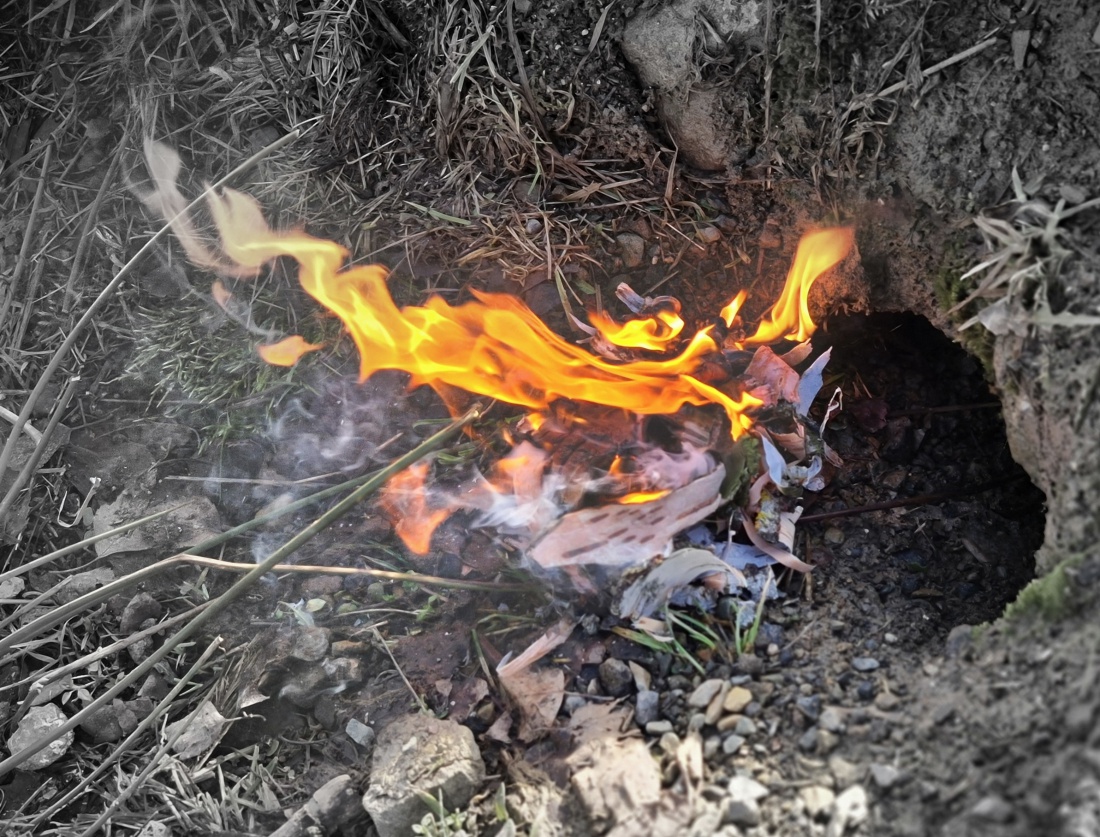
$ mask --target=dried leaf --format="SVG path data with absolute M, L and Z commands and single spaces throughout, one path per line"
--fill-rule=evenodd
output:
M 205 701 L 197 710 L 190 715 L 168 726 L 165 733 L 170 737 L 179 732 L 172 748 L 180 759 L 191 759 L 210 751 L 218 744 L 230 723 L 209 701 Z
M 498 673 L 501 686 L 520 716 L 518 736 L 524 742 L 532 741 L 549 731 L 553 725 L 564 698 L 565 674 L 560 668 L 529 669 L 519 668 L 506 673 Z

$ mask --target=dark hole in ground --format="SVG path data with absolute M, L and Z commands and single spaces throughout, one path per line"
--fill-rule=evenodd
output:
M 828 321 L 814 341 L 834 348 L 822 401 L 838 386 L 844 395 L 844 410 L 830 423 L 826 438 L 845 461 L 823 493 L 809 496 L 803 527 L 811 560 L 822 567 L 815 575 L 816 595 L 857 638 L 862 627 L 892 634 L 898 643 L 917 645 L 944 638 L 954 626 L 993 621 L 1034 575 L 1034 554 L 1043 541 L 1044 498 L 1011 456 L 999 403 L 991 391 L 979 362 L 921 317 L 910 313 L 836 317 Z M 827 517 L 832 512 L 905 500 L 913 504 L 876 509 L 849 516 Z

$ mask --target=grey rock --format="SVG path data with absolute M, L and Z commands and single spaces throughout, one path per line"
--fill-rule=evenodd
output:
M 291 657 L 308 662 L 314 662 L 322 660 L 328 651 L 331 637 L 329 629 L 313 626 L 300 626 L 295 633 L 292 645 L 289 652 Z
M 628 268 L 638 267 L 643 263 L 645 255 L 645 241 L 640 235 L 630 232 L 622 232 L 615 237 L 623 261 L 623 265 Z
M 315 832 L 326 833 L 333 833 L 343 824 L 348 822 L 358 815 L 358 795 L 355 788 L 355 783 L 349 774 L 343 774 L 334 778 L 318 789 L 307 802 L 292 815 L 287 822 L 275 831 L 269 837 L 297 837 L 302 834 Z
M 727 736 L 724 740 L 722 746 L 723 752 L 727 755 L 732 755 L 738 751 L 745 743 L 745 738 L 734 733 Z
M 764 664 L 763 660 L 754 654 L 744 654 L 737 658 L 735 665 L 735 669 L 745 675 L 756 676 L 764 672 Z
M 1005 824 L 1012 820 L 1014 813 L 1012 805 L 1000 796 L 993 794 L 983 798 L 971 809 L 970 814 L 973 818 L 999 824 Z
M 759 805 L 753 800 L 730 800 L 727 805 L 725 816 L 726 821 L 744 828 L 751 828 L 760 824 L 761 816 Z
M 897 784 L 901 774 L 899 770 L 893 766 L 875 763 L 870 766 L 869 772 L 873 781 L 878 788 L 885 791 Z
M 839 742 L 839 736 L 835 733 L 820 728 L 817 735 L 816 750 L 819 755 L 826 755 L 834 750 L 837 746 Z
M 568 695 L 563 702 L 563 708 L 566 714 L 572 716 L 573 713 L 588 703 L 588 699 L 581 695 Z
M 740 717 L 737 721 L 733 731 L 737 734 L 746 737 L 754 735 L 757 731 L 757 724 L 751 719 L 747 717 Z
M 821 712 L 821 697 L 816 695 L 803 696 L 796 698 L 796 706 L 803 716 L 812 723 L 817 721 Z
M 417 793 L 422 792 L 437 798 L 441 796 L 445 807 L 452 809 L 466 806 L 485 778 L 485 767 L 473 735 L 469 729 L 454 722 L 421 715 L 414 715 L 395 720 L 378 734 L 372 758 L 371 784 L 361 801 L 381 837 L 396 837 L 409 834 L 428 810 Z
M 877 659 L 870 657 L 854 657 L 851 662 L 852 666 L 856 671 L 865 672 L 875 671 L 881 666 Z
M 700 709 L 707 707 L 710 703 L 718 694 L 721 690 L 724 682 L 718 679 L 709 679 L 700 684 L 691 694 L 688 698 L 687 702 L 690 707 Z
M 731 778 L 726 791 L 729 798 L 736 801 L 758 801 L 768 796 L 769 790 L 765 785 L 750 777 L 738 774 Z
M 347 722 L 345 729 L 346 734 L 358 745 L 367 748 L 373 745 L 376 738 L 376 734 L 373 728 L 357 719 L 353 718 Z
M 945 641 L 944 653 L 946 657 L 951 658 L 962 657 L 970 651 L 973 645 L 973 626 L 962 624 L 954 627 L 949 633 Z
M 51 735 L 56 730 L 67 722 L 68 718 L 61 709 L 52 703 L 30 708 L 9 738 L 7 744 L 9 752 L 14 755 L 40 739 Z M 18 766 L 25 770 L 39 770 L 52 764 L 66 754 L 73 742 L 75 735 L 73 729 L 55 738 L 49 745 L 29 757 Z
M 637 693 L 635 704 L 635 719 L 638 726 L 644 728 L 649 724 L 657 720 L 659 712 L 659 693 L 651 690 L 644 690 Z
M 853 785 L 859 781 L 861 772 L 858 766 L 839 756 L 833 756 L 828 759 L 828 765 L 829 769 L 832 774 L 837 787 L 843 789 Z
M 149 593 L 142 592 L 137 594 L 129 601 L 124 609 L 119 621 L 119 630 L 122 635 L 127 636 L 135 632 L 148 620 L 154 620 L 159 618 L 163 612 L 163 606 Z
M 672 731 L 673 727 L 672 722 L 665 720 L 656 720 L 650 722 L 645 725 L 645 730 L 648 735 L 655 736 L 660 736 Z
M 835 707 L 827 707 L 821 714 L 819 720 L 819 725 L 822 729 L 833 733 L 840 734 L 845 731 L 845 722 L 842 713 Z
M 628 665 L 621 660 L 614 658 L 608 658 L 601 663 L 598 670 L 599 681 L 606 694 L 615 697 L 623 697 L 630 693 L 633 686 L 634 676 Z
M 811 727 L 802 734 L 798 740 L 798 746 L 801 751 L 808 753 L 812 753 L 817 749 L 820 734 L 817 727 Z

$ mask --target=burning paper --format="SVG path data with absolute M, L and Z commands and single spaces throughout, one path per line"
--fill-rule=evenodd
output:
M 740 319 L 747 293 L 738 291 L 711 324 L 689 334 L 678 303 L 669 297 L 645 300 L 622 285 L 618 293 L 636 315 L 620 323 L 603 312 L 590 315 L 593 346 L 609 349 L 598 355 L 557 335 L 514 296 L 471 291 L 473 300 L 456 306 L 434 296 L 421 306 L 397 307 L 388 291 L 386 269 L 377 265 L 350 265 L 344 247 L 299 231 L 272 231 L 254 199 L 229 189 L 211 198 L 210 208 L 222 239 L 223 255 L 213 256 L 194 242 L 190 225 L 175 224 L 192 256 L 240 278 L 283 256 L 297 260 L 302 288 L 343 321 L 359 350 L 361 380 L 384 368 L 407 372 L 412 386 L 427 384 L 443 394 L 456 389 L 512 404 L 529 412 L 512 434 L 513 452 L 467 485 L 447 492 L 431 488 L 426 465 L 407 472 L 389 486 L 384 503 L 410 550 L 427 552 L 434 527 L 458 509 L 477 514 L 477 522 L 509 535 L 539 568 L 567 568 L 577 582 L 581 568 L 594 566 L 619 570 L 641 566 L 670 552 L 673 538 L 736 496 L 742 508 L 743 530 L 760 553 L 800 570 L 810 569 L 778 540 L 782 497 L 819 478 L 824 462 L 834 459 L 805 414 L 822 383 L 823 357 L 801 374 L 797 370 L 811 352 L 806 340 L 814 329 L 807 298 L 815 279 L 844 260 L 854 243 L 850 228 L 816 229 L 800 241 L 780 297 L 753 330 Z M 150 156 L 163 168 L 148 204 L 170 211 L 180 204 L 170 152 L 155 143 Z M 270 362 L 290 364 L 317 347 L 294 335 L 260 349 Z

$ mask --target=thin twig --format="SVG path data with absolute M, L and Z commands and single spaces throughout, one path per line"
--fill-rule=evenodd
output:
M 0 520 L 6 519 L 9 511 L 35 471 L 48 450 L 50 442 L 75 392 L 77 384 L 81 381 L 79 377 L 73 377 L 67 383 L 43 431 L 30 456 L 8 490 L 0 504 Z
M 297 139 L 300 132 L 296 129 L 250 157 L 214 184 L 209 186 L 174 218 L 157 230 L 103 289 L 74 326 L 66 338 L 54 353 L 26 401 L 0 454 L 0 475 L 6 471 L 14 452 L 15 442 L 46 388 L 53 375 L 76 343 L 78 337 L 124 280 L 142 260 L 168 234 L 177 218 L 188 214 L 210 194 L 269 155 Z M 12 490 L 22 488 L 17 481 Z
M 164 713 L 168 711 L 184 688 L 195 678 L 215 652 L 220 649 L 223 639 L 219 635 L 210 643 L 199 658 L 178 681 L 171 690 L 138 725 L 103 761 L 68 794 L 46 812 L 40 813 L 36 819 L 35 825 L 45 820 L 86 788 L 112 764 L 120 758 Z M 91 826 L 82 833 L 80 837 L 87 837 L 97 831 L 121 805 L 141 787 L 179 737 L 190 727 L 190 723 L 180 723 L 152 756 L 144 768 L 127 786 L 123 788 Z M 204 703 L 200 702 L 187 720 L 193 722 Z
M 331 575 L 344 577 L 353 576 L 362 576 L 456 589 L 495 591 L 519 591 L 532 589 L 531 585 L 445 578 L 412 572 L 403 572 L 363 568 L 293 564 L 279 564 L 271 568 L 272 573 Z M 205 567 L 233 572 L 247 572 L 256 566 L 252 563 L 232 562 L 195 555 L 184 554 L 174 557 L 179 561 Z
M 45 148 L 39 180 L 32 203 L 21 247 L 0 312 L 0 324 L 6 321 L 7 314 L 19 284 L 22 274 L 26 267 L 36 227 L 37 219 L 44 191 L 52 156 L 52 144 L 47 144 Z M 0 468 L 0 473 L 4 472 L 4 468 Z
M 0 763 L 0 777 L 6 775 L 62 735 L 78 726 L 102 707 L 150 672 L 182 642 L 197 633 L 199 629 L 222 612 L 264 575 L 366 497 L 381 487 L 391 478 L 444 444 L 482 415 L 479 407 L 474 407 L 463 416 L 378 472 L 374 478 L 366 482 L 240 578 L 214 602 L 118 682 L 58 727 Z M 177 558 L 160 562 L 151 569 L 158 568 L 158 572 L 179 562 Z M 130 575 L 131 579 L 148 572 L 144 570 Z
M 969 486 L 905 498 L 901 498 L 828 512 L 806 515 L 799 517 L 799 523 L 817 522 L 871 512 L 903 507 L 912 507 L 936 504 L 952 498 L 977 494 L 1027 479 L 1025 475 L 1018 475 L 1007 479 L 992 481 L 974 486 Z

